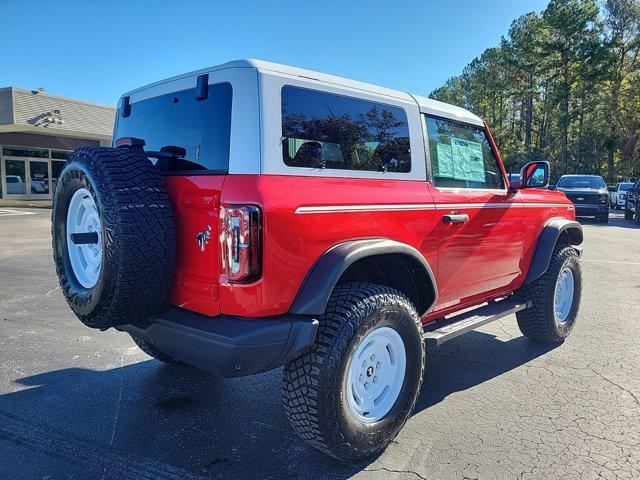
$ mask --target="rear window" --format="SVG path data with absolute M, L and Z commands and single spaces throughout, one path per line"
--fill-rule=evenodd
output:
M 411 162 L 409 134 L 406 112 L 399 107 L 346 96 L 288 86 L 282 88 L 282 112 L 283 160 L 286 165 L 292 167 L 323 168 L 365 171 L 411 172 Z
M 230 139 L 232 96 L 232 88 L 229 82 L 209 85 L 208 97 L 201 101 L 196 100 L 196 89 L 191 89 L 172 93 L 132 103 L 130 116 L 122 117 L 118 109 L 116 132 L 114 138 L 133 137 L 144 139 L 146 143 L 145 150 L 159 151 L 164 146 L 177 146 L 186 149 L 186 155 L 183 159 L 170 162 L 166 168 L 171 171 L 213 171 L 217 173 L 228 173 Z
M 557 187 L 573 189 L 578 189 L 582 188 L 591 189 L 598 189 L 605 188 L 605 183 L 602 177 L 594 176 L 573 176 L 569 177 L 565 176 L 566 177 L 561 177 L 557 184 Z

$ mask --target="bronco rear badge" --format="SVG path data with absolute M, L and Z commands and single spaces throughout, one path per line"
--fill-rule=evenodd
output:
M 206 246 L 209 242 L 211 237 L 211 229 L 210 225 L 207 225 L 206 229 L 196 235 L 196 242 L 198 245 L 201 251 L 204 252 Z

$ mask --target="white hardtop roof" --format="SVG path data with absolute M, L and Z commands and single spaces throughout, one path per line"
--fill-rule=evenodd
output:
M 124 94 L 125 96 L 166 83 L 181 79 L 195 76 L 209 72 L 234 68 L 250 68 L 276 75 L 299 77 L 364 91 L 417 103 L 421 112 L 436 116 L 440 116 L 451 119 L 480 126 L 484 125 L 483 120 L 466 109 L 418 95 L 414 95 L 396 90 L 338 76 L 261 60 L 249 59 L 231 61 L 223 64 L 191 72 L 173 77 L 138 88 Z

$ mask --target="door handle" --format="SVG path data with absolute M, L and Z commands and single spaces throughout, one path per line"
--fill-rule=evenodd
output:
M 463 223 L 468 221 L 469 219 L 469 215 L 467 214 L 449 214 L 442 217 L 444 223 Z

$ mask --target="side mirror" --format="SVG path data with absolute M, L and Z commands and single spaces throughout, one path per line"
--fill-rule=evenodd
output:
M 535 161 L 527 164 L 523 167 L 520 174 L 521 184 L 520 188 L 543 188 L 549 186 L 550 170 L 549 162 L 545 161 Z

